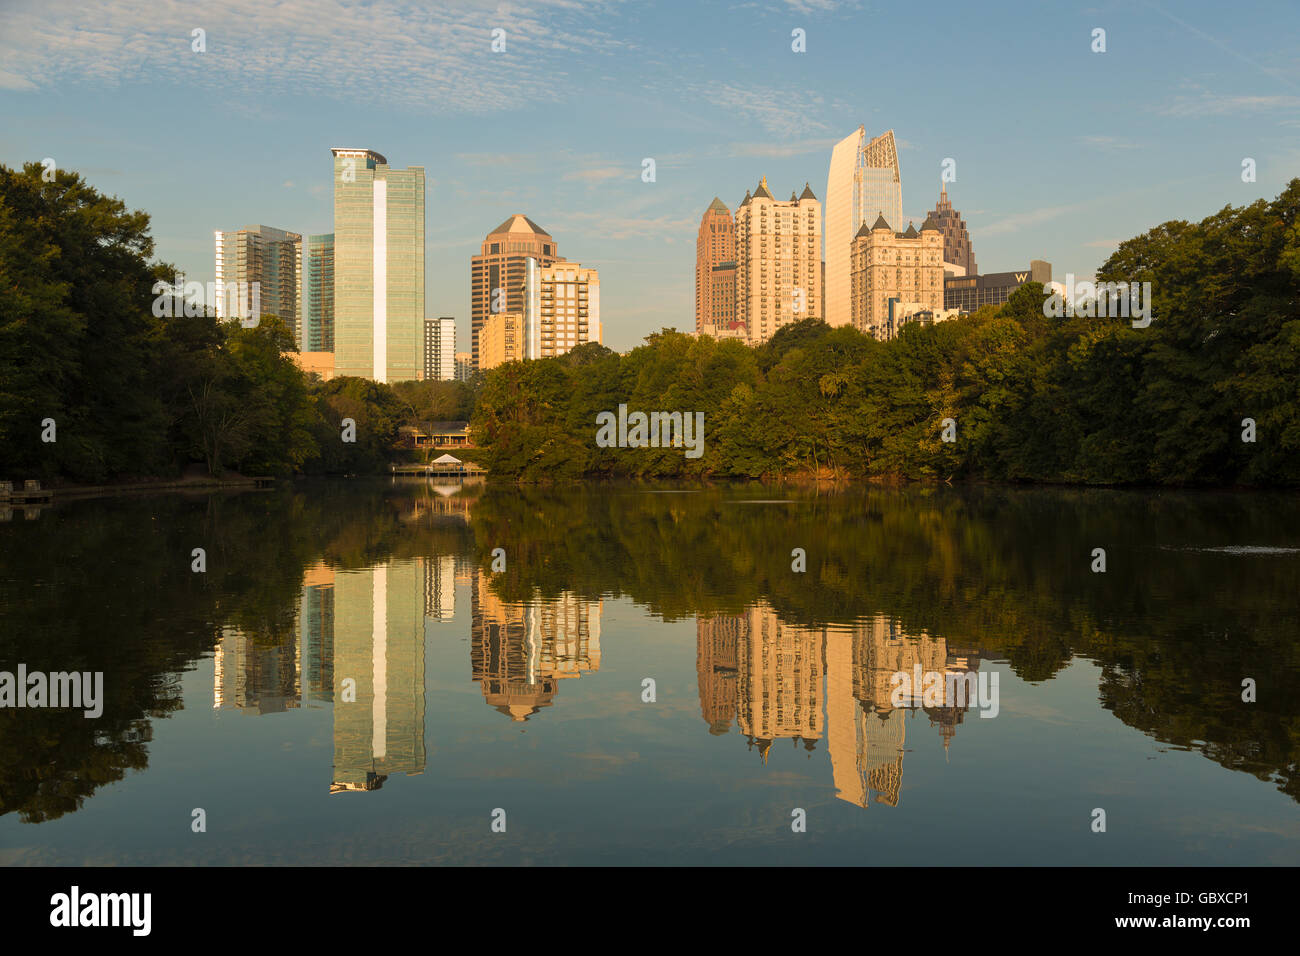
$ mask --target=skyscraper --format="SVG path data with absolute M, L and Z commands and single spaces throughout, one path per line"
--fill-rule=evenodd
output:
M 529 258 L 535 259 L 540 267 L 561 261 L 555 240 L 533 221 L 520 214 L 514 214 L 485 237 L 479 255 L 471 257 L 471 352 L 475 370 L 481 368 L 479 338 L 483 325 L 491 314 L 504 312 L 523 313 L 526 263 Z
M 734 284 L 730 302 L 726 298 L 726 286 L 715 284 L 714 270 L 724 264 L 735 264 L 735 229 L 731 212 L 721 200 L 716 197 L 703 215 L 697 235 L 696 264 L 696 332 L 704 332 L 706 326 L 720 326 L 732 320 L 730 313 L 734 313 Z
M 424 380 L 451 381 L 455 379 L 455 321 L 453 317 L 442 317 L 438 318 L 425 318 L 424 323 L 424 355 L 423 376 Z
M 564 259 L 548 266 L 531 257 L 526 263 L 523 286 L 524 326 L 523 358 L 534 359 L 561 355 L 582 344 L 602 341 L 600 314 L 600 289 L 598 271 Z
M 415 380 L 422 365 L 422 342 L 424 311 L 425 168 L 415 165 L 405 170 L 391 169 L 385 157 L 369 149 L 334 148 L 334 243 L 335 375 L 358 376 L 381 382 Z
M 748 193 L 735 214 L 736 268 L 735 288 L 736 320 L 744 324 L 750 345 L 768 341 L 780 326 L 807 319 L 822 317 L 821 264 L 822 211 L 820 203 L 807 184 L 799 197 L 792 193 L 789 201 L 775 201 L 764 176 L 752 196 Z
M 215 231 L 215 304 L 217 316 L 224 319 L 244 315 L 240 310 L 249 308 L 251 295 L 242 304 L 227 298 L 227 283 L 258 284 L 259 311 L 263 315 L 274 315 L 281 319 L 298 343 L 302 264 L 302 238 L 299 234 L 261 225 L 251 225 L 237 231 Z
M 941 185 L 941 195 L 931 215 L 935 220 L 944 234 L 943 261 L 960 267 L 965 275 L 977 275 L 978 271 L 970 237 L 964 220 L 948 199 L 945 188 Z
M 305 352 L 334 352 L 334 234 L 307 236 L 303 258 L 302 332 L 299 348 Z
M 873 223 L 882 215 L 893 231 L 901 227 L 901 177 L 893 130 L 866 142 L 864 127 L 860 127 L 834 147 L 829 168 L 826 196 L 825 318 L 829 325 L 845 325 L 851 321 L 851 244 L 862 223 Z

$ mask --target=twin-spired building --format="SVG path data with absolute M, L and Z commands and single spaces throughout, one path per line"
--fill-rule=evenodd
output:
M 383 383 L 418 379 L 423 370 L 425 301 L 425 171 L 421 165 L 402 170 L 391 168 L 384 156 L 370 149 L 334 148 L 334 331 L 335 375 L 365 377 Z
M 860 127 L 833 148 L 826 193 L 826 301 L 824 318 L 832 327 L 851 323 L 851 244 L 861 225 L 883 218 L 891 230 L 899 230 L 902 224 L 901 177 L 893 130 L 867 141 L 864 127 Z
M 811 318 L 823 318 L 821 250 L 822 230 L 822 206 L 807 183 L 801 195 L 791 194 L 789 201 L 776 201 L 764 176 L 752 194 L 748 192 L 734 216 L 736 257 L 735 278 L 735 319 L 744 324 L 750 345 L 768 341 L 781 326 Z

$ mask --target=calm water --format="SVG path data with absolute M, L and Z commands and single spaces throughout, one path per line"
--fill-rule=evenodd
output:
M 989 489 L 811 491 L 587 486 L 559 490 L 439 489 L 416 481 L 323 483 L 274 492 L 69 502 L 0 524 L 0 671 L 103 671 L 106 701 L 99 720 L 69 710 L 0 709 L 0 861 L 9 864 L 479 863 L 1184 864 L 1300 864 L 1300 499 L 1281 495 Z M 938 695 L 896 698 L 892 675 L 917 669 L 997 686 L 997 709 Z M 191 571 L 193 548 L 205 548 L 207 572 Z M 1257 681 L 1257 702 L 1242 702 L 1243 679 Z M 207 832 L 191 832 L 193 809 L 205 810 Z M 1105 809 L 1106 833 L 1091 831 L 1094 808 Z M 1094 548 L 1105 548 L 1106 573 L 1092 572 Z M 792 571 L 792 549 L 805 550 L 806 571 Z M 792 832 L 796 808 L 806 815 L 806 832 Z

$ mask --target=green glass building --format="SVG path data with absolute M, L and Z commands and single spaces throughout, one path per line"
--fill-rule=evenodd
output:
M 333 352 L 335 316 L 334 301 L 334 234 L 307 236 L 303 251 L 302 334 L 300 350 L 313 352 Z
M 334 166 L 334 342 L 335 376 L 359 376 L 382 382 L 416 380 L 423 365 L 425 186 L 424 168 L 391 169 L 383 156 L 369 149 L 333 148 Z

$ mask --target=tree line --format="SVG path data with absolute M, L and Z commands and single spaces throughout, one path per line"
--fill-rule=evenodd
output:
M 60 479 L 90 483 L 137 478 L 174 477 L 194 467 L 216 476 L 228 471 L 276 475 L 378 472 L 387 468 L 400 425 L 424 421 L 469 419 L 474 387 L 460 382 L 407 382 L 388 385 L 348 376 L 324 382 L 303 372 L 288 354 L 297 349 L 284 322 L 267 314 L 251 329 L 192 308 L 153 309 L 155 284 L 168 283 L 177 270 L 169 264 L 154 261 L 148 216 L 98 192 L 74 172 L 59 171 L 47 182 L 38 163 L 19 171 L 0 166 L 0 479 Z M 344 418 L 356 422 L 356 442 L 341 441 Z
M 889 342 L 812 319 L 784 327 L 759 348 L 664 330 L 624 356 L 592 343 L 557 358 L 504 365 L 487 373 L 473 418 L 474 435 L 490 451 L 483 461 L 494 474 L 530 481 L 589 476 L 764 478 L 794 476 L 1110 484 L 1296 485 L 1300 477 L 1300 182 L 1294 179 L 1277 199 L 1224 209 L 1198 223 L 1170 221 L 1123 243 L 1098 271 L 1098 282 L 1151 283 L 1151 324 L 1138 329 L 1128 317 L 1046 317 L 1044 286 L 1026 283 L 1003 305 L 928 326 L 908 324 Z M 678 448 L 597 447 L 597 417 L 622 405 L 632 411 L 704 412 L 704 454 L 694 459 Z
M 292 362 L 293 340 L 282 322 L 268 315 L 252 329 L 207 315 L 155 317 L 153 286 L 176 272 L 153 258 L 148 216 L 96 191 L 78 175 L 29 163 L 20 172 L 0 166 L 0 478 L 58 478 L 86 482 L 175 475 L 192 468 L 272 475 L 370 473 L 385 471 L 401 424 L 470 418 L 482 461 L 495 477 L 528 482 L 612 476 L 738 479 L 800 477 L 1128 484 L 1295 485 L 1300 472 L 1300 178 L 1275 199 L 1223 210 L 1197 223 L 1170 221 L 1123 243 L 1098 271 L 1099 282 L 1151 282 L 1153 322 L 1141 329 L 1121 317 L 1045 317 L 1043 286 L 1028 282 L 1005 305 L 929 326 L 910 324 L 889 342 L 813 319 L 787 326 L 761 347 L 662 330 L 624 356 L 592 343 L 557 358 L 504 364 L 474 383 L 412 382 L 389 385 L 357 378 L 315 379 Z M 599 447 L 596 417 L 622 405 L 632 412 L 703 412 L 706 432 L 698 458 L 672 447 Z M 356 422 L 356 442 L 341 441 L 343 419 Z

